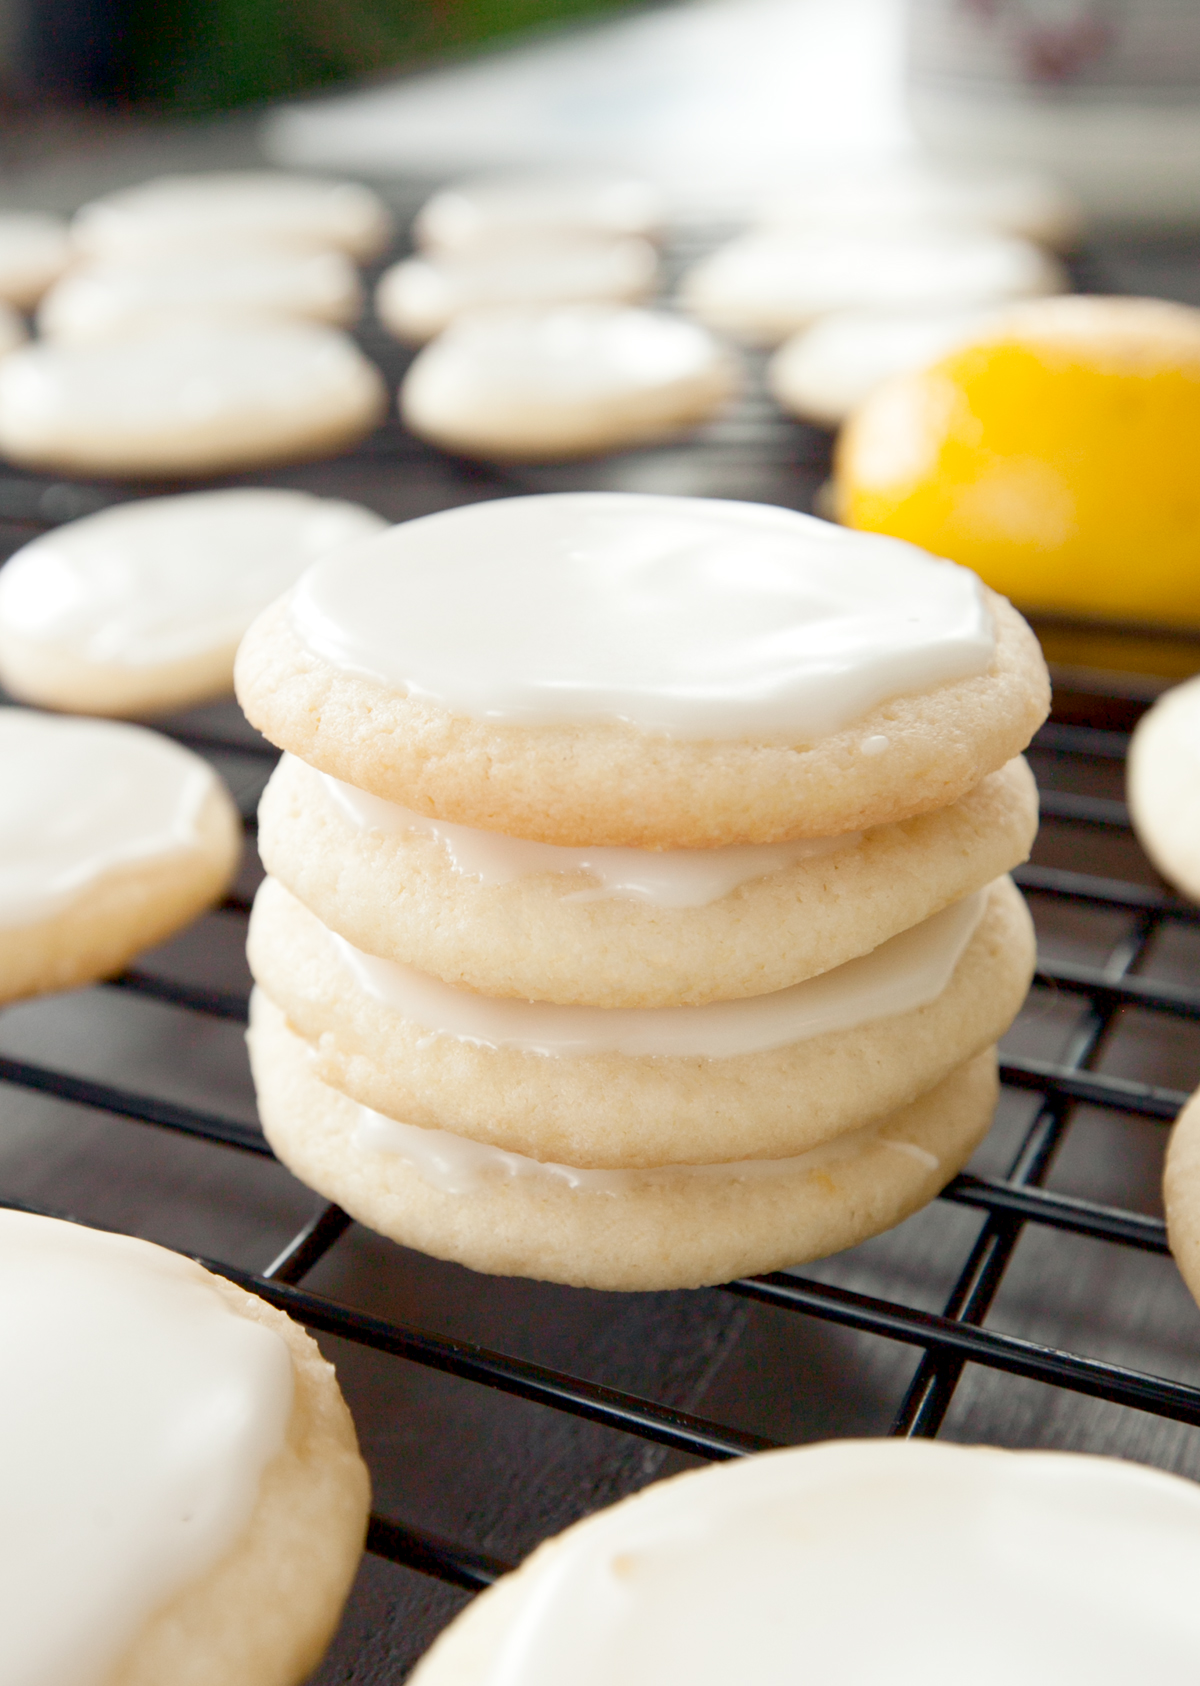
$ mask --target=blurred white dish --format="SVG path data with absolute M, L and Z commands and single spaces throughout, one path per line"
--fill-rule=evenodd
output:
M 702 327 L 675 317 L 625 306 L 592 304 L 533 311 L 478 312 L 461 317 L 416 357 L 400 390 L 401 415 L 411 430 L 451 449 L 487 456 L 549 460 L 619 448 L 670 434 L 708 419 L 737 390 L 738 370 L 735 358 Z
M 645 299 L 655 287 L 658 255 L 648 242 L 637 237 L 615 240 L 566 240 L 537 242 L 456 257 L 415 257 L 395 265 L 382 276 L 376 295 L 376 309 L 385 327 L 399 338 L 418 343 L 433 337 L 466 311 L 495 307 L 548 305 L 599 302 L 631 303 Z

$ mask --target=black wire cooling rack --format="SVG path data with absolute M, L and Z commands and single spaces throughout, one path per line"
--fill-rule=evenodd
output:
M 394 1248 L 304 1190 L 275 1162 L 256 1125 L 240 1029 L 246 1017 L 245 919 L 259 870 L 251 847 L 235 894 L 186 933 L 101 987 L 10 1008 L 0 1019 L 0 1203 L 77 1218 L 177 1246 L 304 1322 L 337 1362 L 376 1484 L 367 1560 L 320 1683 L 397 1681 L 462 1601 L 566 1522 L 677 1467 L 831 1435 L 892 1433 L 1111 1451 L 1200 1476 L 1200 1319 L 1169 1261 L 1157 1194 L 1165 1127 L 1200 1078 L 1199 912 L 1161 885 L 1134 842 L 1121 792 L 1128 733 L 1157 686 L 1098 673 L 1060 673 L 1055 714 L 1031 750 L 1042 791 L 1043 827 L 1033 861 L 1016 875 L 1033 906 L 1042 955 L 1030 1001 L 1005 1045 L 997 1126 L 967 1172 L 900 1229 L 830 1261 L 689 1294 L 619 1296 L 483 1277 Z M 574 485 L 748 496 L 807 508 L 828 466 L 828 440 L 778 417 L 753 385 L 742 407 L 695 442 L 559 470 L 485 471 L 426 450 L 389 422 L 357 452 L 331 463 L 225 483 L 281 483 L 361 499 L 395 520 L 474 498 Z M 228 703 L 162 721 L 162 729 L 209 757 L 230 782 L 249 827 L 274 754 Z M 173 487 L 120 487 L 0 474 L 0 532 L 9 552 L 39 529 L 124 497 Z M 368 335 L 367 344 L 394 379 L 404 362 L 397 349 Z M 1200 640 L 1173 646 L 1176 668 L 1200 667 Z

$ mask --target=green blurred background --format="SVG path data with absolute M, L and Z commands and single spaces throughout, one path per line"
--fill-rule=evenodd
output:
M 412 69 L 466 54 L 480 46 L 634 8 L 617 0 L 329 0 L 5 0 L 0 0 L 0 102 L 120 105 L 179 115 L 198 115 L 260 103 L 344 82 Z

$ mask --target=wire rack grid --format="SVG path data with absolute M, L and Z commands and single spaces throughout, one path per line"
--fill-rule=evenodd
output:
M 11 1009 L 0 1020 L 0 1204 L 80 1219 L 173 1244 L 294 1316 L 323 1338 L 343 1377 L 376 1484 L 366 1564 L 320 1683 L 396 1681 L 458 1606 L 558 1526 L 670 1469 L 832 1434 L 885 1433 L 1091 1447 L 1200 1474 L 1200 1322 L 1170 1263 L 1156 1195 L 1165 1129 L 1200 1076 L 1199 911 L 1166 891 L 1136 848 L 1120 793 L 1127 734 L 1155 688 L 1068 673 L 1033 751 L 1045 819 L 1034 861 L 1016 874 L 1035 911 L 1042 952 L 1031 1001 L 1005 1045 L 998 1125 L 974 1162 L 924 1214 L 841 1258 L 691 1294 L 618 1296 L 484 1279 L 391 1247 L 303 1190 L 274 1161 L 256 1125 L 240 1033 L 247 1012 L 244 923 L 260 870 L 251 848 L 234 894 L 192 929 L 101 987 Z M 361 498 L 393 518 L 514 491 L 600 484 L 759 497 L 806 507 L 827 466 L 827 440 L 778 418 L 754 388 L 740 410 L 693 445 L 561 470 L 485 471 L 427 452 L 391 422 L 349 458 L 258 479 Z M 275 754 L 228 704 L 161 721 L 162 728 L 211 759 L 232 786 L 249 828 Z M 10 550 L 33 532 L 121 497 L 170 487 L 113 487 L 12 474 L 0 480 L 0 520 Z M 368 334 L 367 346 L 395 379 L 403 357 Z

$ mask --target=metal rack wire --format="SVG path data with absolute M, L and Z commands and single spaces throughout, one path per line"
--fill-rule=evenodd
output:
M 1002 1081 L 1010 1102 L 1031 1097 L 1003 1164 L 958 1175 L 934 1207 L 936 1270 L 921 1271 L 914 1288 L 896 1268 L 888 1293 L 871 1293 L 817 1267 L 731 1283 L 692 1300 L 709 1318 L 725 1295 L 784 1316 L 877 1339 L 915 1360 L 888 1397 L 891 1434 L 931 1436 L 944 1431 L 965 1377 L 980 1369 L 1200 1428 L 1200 1385 L 998 1326 L 994 1313 L 1023 1236 L 1073 1237 L 1154 1256 L 1168 1252 L 1159 1216 L 1053 1187 L 1053 1170 L 1066 1142 L 1108 1114 L 1150 1131 L 1173 1119 L 1186 1096 L 1182 1088 L 1108 1069 L 1108 1058 L 1131 1013 L 1180 1024 L 1200 1019 L 1200 989 L 1162 975 L 1154 956 L 1165 935 L 1200 929 L 1200 911 L 1162 889 L 1144 862 L 1133 868 L 1128 818 L 1117 785 L 1130 727 L 1142 704 L 1099 680 L 1068 692 L 1069 707 L 1039 735 L 1035 748 L 1049 848 L 1016 875 L 1043 919 L 1066 907 L 1114 929 L 1105 950 L 1084 961 L 1047 952 L 1039 965 L 1034 1000 L 1068 1007 L 1070 1024 L 1052 1058 L 1015 1048 L 1002 1059 Z M 334 1205 L 312 1210 L 257 1271 L 214 1256 L 202 1261 L 335 1341 L 614 1431 L 683 1459 L 728 1459 L 777 1444 L 789 1434 L 753 1432 L 738 1409 L 710 1417 L 666 1399 L 607 1383 L 586 1369 L 521 1355 L 527 1331 L 505 1351 L 442 1326 L 386 1315 L 334 1296 L 312 1283 L 357 1227 Z M 0 1052 L 0 1095 L 32 1091 L 71 1108 L 205 1143 L 243 1165 L 272 1157 L 255 1125 L 231 1112 L 185 1104 L 154 1083 L 81 1076 L 66 1062 Z M 369 480 L 376 506 L 394 518 L 469 498 L 565 483 L 561 475 L 487 473 L 427 452 L 390 424 L 331 474 L 308 470 L 270 480 L 354 497 Z M 686 463 L 717 465 L 702 489 L 730 494 L 749 465 L 774 464 L 784 477 L 776 501 L 806 501 L 825 470 L 825 442 L 779 419 L 752 395 L 741 412 L 688 452 Z M 376 1556 L 470 1593 L 507 1569 L 510 1557 L 382 1509 L 372 1517 L 367 1549 Z M 210 978 L 201 967 L 140 964 L 99 988 L 109 1003 L 140 997 L 201 1022 L 241 1024 L 246 1016 L 246 990 Z M 249 823 L 274 755 L 230 710 L 163 723 L 167 731 L 236 773 L 240 802 Z M 11 476 L 0 480 L 0 517 L 13 540 L 119 496 L 114 489 Z M 0 1204 L 76 1216 L 6 1185 L 0 1159 Z M 534 1290 L 532 1327 L 563 1314 L 563 1292 Z M 621 484 L 610 465 L 583 465 L 566 484 Z M 244 922 L 255 873 L 249 870 L 221 917 Z M 630 459 L 644 487 L 648 461 L 669 484 L 676 459 L 643 453 Z M 1118 841 L 1119 870 L 1103 872 L 1105 839 Z M 400 365 L 395 348 L 371 345 L 393 376 Z M 902 1260 L 911 1222 L 896 1232 L 891 1260 Z M 826 1387 L 839 1433 L 839 1377 Z M 953 1212 L 977 1217 L 972 1231 L 944 1221 Z M 1043 1290 L 1052 1303 L 1062 1284 L 1050 1273 Z M 931 1281 L 949 1282 L 931 1309 Z M 663 1468 L 642 1463 L 633 1484 Z M 594 1481 L 575 1508 L 596 1501 Z M 320 1679 L 364 1678 L 350 1669 Z M 439 1606 L 424 1633 L 449 1613 Z

